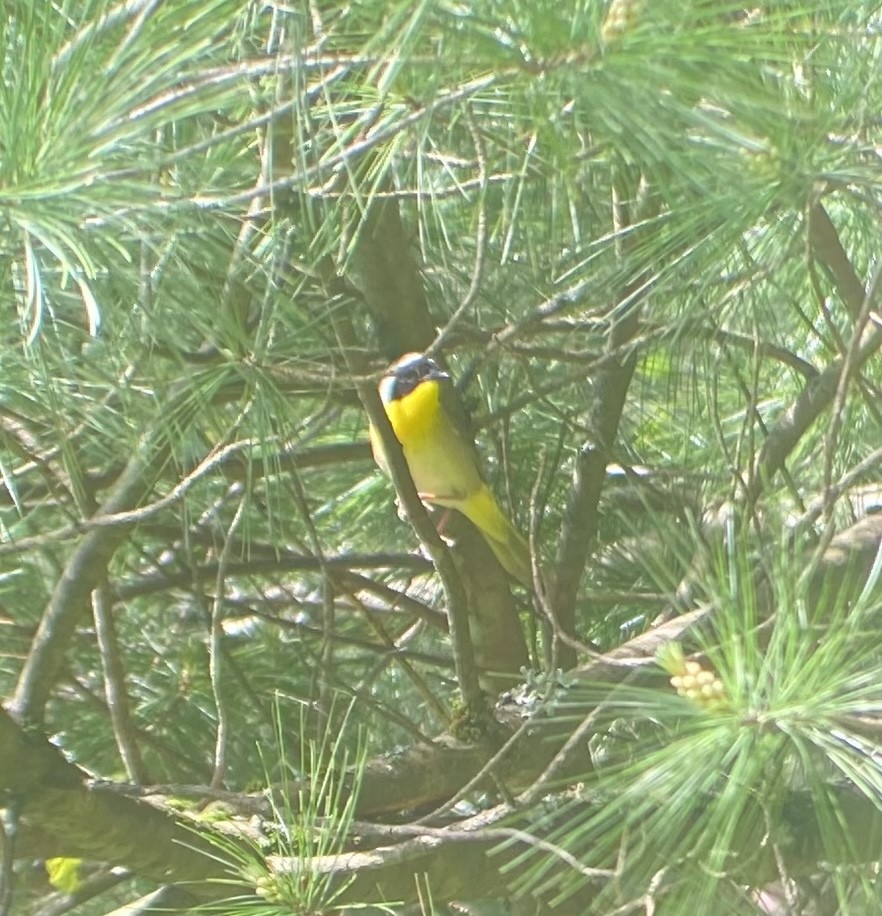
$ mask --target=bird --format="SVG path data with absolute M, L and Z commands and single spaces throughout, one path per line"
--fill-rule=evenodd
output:
M 477 527 L 505 571 L 521 584 L 530 587 L 532 566 L 529 545 L 502 510 L 482 476 L 475 447 L 464 436 L 454 419 L 456 412 L 455 396 L 450 377 L 434 360 L 420 353 L 406 353 L 390 366 L 379 383 L 379 394 L 393 430 L 401 446 L 414 484 L 422 500 L 427 503 L 459 511 Z M 369 432 L 374 458 L 381 469 L 388 474 L 388 463 L 382 443 L 374 427 L 370 425 Z

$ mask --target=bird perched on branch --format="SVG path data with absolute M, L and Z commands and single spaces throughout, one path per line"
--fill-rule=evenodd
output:
M 379 393 L 394 432 L 402 447 L 414 485 L 424 502 L 460 511 L 478 528 L 501 565 L 514 579 L 529 587 L 531 580 L 531 560 L 527 542 L 502 511 L 481 475 L 475 450 L 457 426 L 450 377 L 435 361 L 421 354 L 410 352 L 391 365 L 379 386 Z M 370 435 L 375 461 L 388 474 L 388 464 L 381 441 L 372 426 Z

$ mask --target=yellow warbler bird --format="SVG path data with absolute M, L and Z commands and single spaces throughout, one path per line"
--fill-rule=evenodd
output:
M 481 476 L 474 447 L 463 437 L 452 418 L 450 377 L 431 359 L 417 353 L 410 353 L 403 356 L 391 366 L 379 386 L 379 392 L 393 430 L 400 443 L 417 491 L 425 502 L 458 510 L 478 528 L 501 565 L 512 577 L 528 587 L 531 582 L 531 564 L 529 548 L 524 538 L 504 514 Z M 388 463 L 378 435 L 372 427 L 370 435 L 374 456 L 379 466 L 388 474 Z

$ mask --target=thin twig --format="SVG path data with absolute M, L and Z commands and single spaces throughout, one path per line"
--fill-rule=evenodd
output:
M 589 557 L 594 549 L 599 527 L 598 508 L 609 462 L 636 364 L 637 353 L 634 341 L 638 331 L 642 300 L 653 279 L 643 271 L 624 285 L 618 297 L 619 314 L 609 329 L 607 349 L 623 352 L 621 357 L 597 374 L 592 385 L 593 398 L 590 409 L 591 438 L 583 443 L 576 458 L 555 564 L 557 576 L 552 589 L 553 618 L 570 639 L 575 638 L 575 609 L 579 585 Z M 622 261 L 637 242 L 638 234 L 626 231 L 636 223 L 638 214 L 633 212 L 627 201 L 642 199 L 638 188 L 622 188 L 620 180 L 614 185 L 612 202 L 613 224 L 616 232 L 618 257 Z M 570 668 L 576 664 L 576 651 L 565 642 L 566 649 L 561 654 L 561 667 Z
M 808 241 L 810 248 L 816 252 L 830 275 L 842 300 L 853 319 L 857 319 L 861 312 L 866 295 L 865 287 L 844 248 L 834 225 L 822 204 L 818 201 L 809 209 L 808 224 Z
M 42 546 L 53 540 L 61 540 L 95 530 L 129 525 L 147 520 L 180 500 L 202 478 L 213 471 L 233 454 L 237 454 L 260 443 L 255 438 L 233 442 L 221 447 L 215 446 L 204 459 L 165 496 L 151 503 L 130 510 L 99 512 L 74 524 L 32 537 L 19 539 L 0 545 L 0 555 L 18 552 Z
M 386 630 L 358 597 L 350 590 L 349 597 L 361 610 L 369 626 L 387 649 L 385 654 L 380 646 L 373 650 L 384 654 L 375 669 L 378 673 L 385 669 L 392 662 L 396 663 L 404 672 L 414 685 L 428 708 L 433 711 L 440 723 L 447 723 L 450 718 L 449 712 L 411 664 L 407 653 L 401 648 L 412 638 L 423 630 L 422 620 L 408 626 L 404 634 L 393 641 Z
M 870 320 L 870 315 L 882 282 L 882 262 L 878 262 L 873 277 L 856 318 L 852 336 L 845 353 L 831 415 L 828 434 L 825 438 L 824 463 L 824 493 L 832 492 L 833 478 L 833 466 L 836 448 L 844 419 L 845 407 L 849 385 L 857 370 L 856 361 L 861 337 Z M 833 503 L 826 499 L 825 512 L 828 519 L 832 518 Z
M 521 793 L 517 799 L 519 807 L 527 807 L 535 802 L 548 791 L 548 787 L 553 780 L 566 766 L 575 752 L 579 750 L 579 746 L 594 730 L 600 715 L 606 704 L 600 704 L 592 710 L 583 720 L 539 776 L 528 789 Z
M 414 554 L 379 554 L 373 555 L 346 554 L 326 558 L 326 565 L 340 575 L 357 575 L 351 570 L 403 570 L 412 575 L 428 574 L 433 570 L 431 562 L 425 558 Z M 211 577 L 217 572 L 217 561 L 212 561 L 195 568 L 146 574 L 119 584 L 116 588 L 116 599 L 125 599 L 175 588 L 190 587 L 194 577 Z M 270 572 L 293 571 L 320 571 L 320 563 L 317 558 L 280 550 L 278 558 L 264 557 L 228 564 L 227 575 L 257 575 Z M 408 609 L 424 618 L 434 626 L 438 626 L 439 622 L 432 613 L 421 608 L 418 603 L 406 604 Z
M 475 258 L 469 287 L 461 302 L 451 316 L 444 328 L 439 331 L 435 339 L 426 351 L 427 356 L 443 350 L 452 333 L 466 311 L 472 306 L 480 290 L 486 258 L 488 238 L 486 212 L 486 193 L 488 168 L 486 151 L 483 139 L 471 109 L 466 107 L 466 119 L 475 146 L 478 168 L 478 185 L 480 189 L 475 244 Z
M 755 469 L 751 476 L 751 491 L 748 497 L 754 501 L 758 499 L 767 484 L 783 465 L 786 459 L 823 411 L 831 405 L 836 395 L 843 366 L 843 359 L 838 359 L 831 363 L 812 381 L 807 384 L 787 411 L 771 429 L 755 461 Z M 874 324 L 864 328 L 853 352 L 853 371 L 859 368 L 882 347 L 882 329 Z
M 823 512 L 826 519 L 826 524 L 809 567 L 813 571 L 820 563 L 835 534 L 833 469 L 836 447 L 844 420 L 845 406 L 850 382 L 863 363 L 859 358 L 860 345 L 869 324 L 870 315 L 882 282 L 882 261 L 877 266 L 861 307 L 856 317 L 852 336 L 841 363 L 841 370 L 834 399 L 828 432 L 825 438 L 824 459 L 824 495 Z
M 319 680 L 318 691 L 320 708 L 325 718 L 331 715 L 333 699 L 329 691 L 334 659 L 336 623 L 336 612 L 333 580 L 309 506 L 305 490 L 298 471 L 295 466 L 292 475 L 292 480 L 294 499 L 307 531 L 312 550 L 318 561 L 322 587 L 322 641 L 320 653 L 320 663 L 316 670 Z
M 422 543 L 426 548 L 441 578 L 447 600 L 448 620 L 457 677 L 466 707 L 472 715 L 480 715 L 486 706 L 478 679 L 478 673 L 469 631 L 469 612 L 466 592 L 448 549 L 432 523 L 410 475 L 402 450 L 375 387 L 358 382 L 358 392 L 370 421 L 381 441 L 394 485 L 408 518 Z
M 102 32 L 113 27 L 125 19 L 139 14 L 155 4 L 156 0 L 126 0 L 109 9 L 97 19 L 91 19 L 67 42 L 57 51 L 52 60 L 52 69 L 57 72 L 67 63 L 74 52 L 82 45 L 94 41 L 96 36 Z
M 127 692 L 125 672 L 116 631 L 110 588 L 106 581 L 99 584 L 92 593 L 93 616 L 96 632 L 96 639 L 103 668 L 105 695 L 115 740 L 129 780 L 142 784 L 150 781 L 143 762 L 132 725 Z
M 14 900 L 15 878 L 14 866 L 15 856 L 15 844 L 18 828 L 18 803 L 13 800 L 5 803 L 5 807 L 0 810 L 0 916 L 10 916 Z
M 218 561 L 215 585 L 215 597 L 212 605 L 209 650 L 209 671 L 217 717 L 217 724 L 214 759 L 214 770 L 210 784 L 214 788 L 220 788 L 224 782 L 226 770 L 226 757 L 229 732 L 229 711 L 222 680 L 224 596 L 227 561 L 234 541 L 234 536 L 242 520 L 247 502 L 247 496 L 241 484 L 234 485 L 242 495 L 234 516 L 226 532 L 224 541 Z
M 352 826 L 354 832 L 373 838 L 377 836 L 391 840 L 403 838 L 430 838 L 446 841 L 456 842 L 509 844 L 513 841 L 551 854 L 584 876 L 593 880 L 610 878 L 614 873 L 607 869 L 599 869 L 586 866 L 570 853 L 555 843 L 518 828 L 487 826 L 511 816 L 512 810 L 508 805 L 501 805 L 461 822 L 455 827 L 434 827 L 417 824 L 383 825 L 378 829 L 374 824 L 354 822 Z
M 875 475 L 882 461 L 882 446 L 872 452 L 825 491 L 820 498 L 813 501 L 805 512 L 801 515 L 793 529 L 794 534 L 804 533 L 821 517 L 825 510 L 825 506 L 828 501 L 837 501 L 854 485 L 864 478 L 872 470 Z

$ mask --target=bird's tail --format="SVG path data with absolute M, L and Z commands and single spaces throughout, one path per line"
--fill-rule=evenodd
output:
M 457 508 L 479 529 L 502 567 L 516 580 L 529 588 L 532 581 L 532 568 L 531 557 L 528 543 L 502 511 L 488 487 L 484 485 L 477 492 L 462 502 L 457 504 Z

